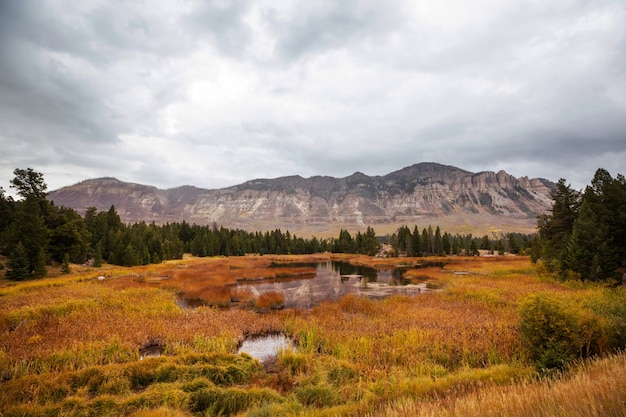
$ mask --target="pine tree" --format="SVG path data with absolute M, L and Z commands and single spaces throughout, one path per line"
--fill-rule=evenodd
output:
M 617 266 L 616 257 L 617 253 L 607 226 L 599 221 L 599 217 L 593 208 L 591 203 L 584 201 L 580 208 L 579 216 L 574 224 L 572 235 L 566 248 L 564 259 L 564 271 L 571 270 L 583 280 L 597 281 L 609 279 L 613 276 Z
M 19 203 L 18 215 L 16 218 L 16 240 L 21 241 L 28 257 L 29 267 L 29 272 L 38 277 L 45 276 L 46 257 L 46 253 L 48 245 L 48 232 L 41 211 L 39 200 L 33 195 L 29 195 L 23 201 Z
M 32 274 L 34 277 L 39 278 L 45 277 L 47 274 L 47 266 L 46 268 L 47 260 L 47 255 L 44 247 L 40 248 L 36 258 L 35 263 Z
M 71 272 L 70 269 L 69 260 L 70 262 L 70 257 L 68 253 L 65 253 L 63 257 L 63 261 L 61 269 L 61 273 L 65 274 L 69 274 Z
M 449 255 L 451 252 L 452 247 L 450 239 L 450 235 L 446 232 L 443 236 L 442 241 L 444 253 L 445 255 Z
M 423 256 L 422 249 L 421 239 L 419 230 L 417 225 L 415 225 L 413 232 L 411 236 L 411 243 L 412 249 L 414 256 L 420 257 Z
M 12 280 L 23 280 L 28 277 L 30 272 L 28 256 L 24 247 L 20 241 L 12 252 L 8 262 L 7 267 L 6 278 Z
M 442 255 L 444 251 L 443 246 L 442 238 L 440 228 L 438 225 L 436 228 L 434 239 L 434 252 L 438 255 Z
M 574 222 L 577 218 L 580 201 L 579 193 L 575 192 L 565 181 L 565 179 L 560 179 L 557 184 L 555 189 L 551 195 L 553 202 L 550 215 L 540 215 L 538 218 L 538 228 L 540 239 L 541 258 L 543 259 L 549 271 L 557 271 L 563 269 L 563 263 L 564 251 L 573 229 Z
M 102 266 L 103 261 L 102 250 L 102 245 L 99 241 L 96 246 L 94 255 L 93 264 L 94 267 L 98 267 Z
M 432 252 L 430 251 L 429 242 L 429 237 L 428 232 L 426 228 L 423 228 L 421 237 L 422 251 L 424 255 L 432 255 Z

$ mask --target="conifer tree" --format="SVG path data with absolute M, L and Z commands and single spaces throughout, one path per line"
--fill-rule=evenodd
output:
M 29 276 L 30 272 L 28 256 L 24 247 L 20 241 L 11 254 L 7 266 L 6 278 L 12 280 L 24 280 Z
M 423 255 L 422 248 L 420 233 L 417 225 L 415 225 L 413 232 L 411 236 L 411 244 L 414 257 L 415 256 L 420 257 Z
M 566 182 L 562 177 L 558 182 L 555 189 L 551 195 L 553 202 L 550 215 L 540 215 L 538 218 L 538 229 L 541 242 L 541 257 L 549 270 L 556 271 L 563 270 L 564 250 L 567 245 L 573 229 L 574 222 L 578 214 L 578 210 L 580 203 L 579 193 L 575 192 Z
M 563 274 L 566 270 L 574 271 L 582 280 L 599 281 L 613 277 L 617 264 L 617 254 L 608 225 L 602 223 L 590 200 L 584 200 L 580 208 L 578 217 L 574 223 L 572 235 L 565 250 Z
M 70 257 L 68 253 L 65 253 L 63 257 L 63 260 L 61 269 L 61 273 L 65 274 L 69 274 L 71 272 L 70 269 L 69 260 L 70 262 Z

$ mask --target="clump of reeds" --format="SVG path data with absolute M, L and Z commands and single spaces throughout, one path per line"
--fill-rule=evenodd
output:
M 277 291 L 268 291 L 259 295 L 255 301 L 254 306 L 258 309 L 280 309 L 284 307 L 285 303 L 285 297 L 283 292 Z
M 196 298 L 201 301 L 207 305 L 221 307 L 225 307 L 231 304 L 231 291 L 229 287 L 219 286 L 212 286 L 210 287 L 206 287 L 196 292 L 188 293 L 187 296 L 191 298 Z
M 281 402 L 285 400 L 279 394 L 269 389 L 263 388 L 253 388 L 246 390 L 239 388 L 228 388 L 226 389 L 216 387 L 212 388 L 206 388 L 191 394 L 189 401 L 190 402 L 189 409 L 193 412 L 211 416 L 226 415 L 233 415 L 239 413 L 245 409 L 260 405 L 264 403 Z
M 409 415 L 417 417 L 430 417 L 465 416 L 469 417 L 526 416 L 577 416 L 581 417 L 618 416 L 626 415 L 626 380 L 622 377 L 626 372 L 626 355 L 622 354 L 589 361 L 557 377 L 543 378 L 533 382 L 526 381 L 520 384 L 486 387 L 462 396 L 455 396 L 451 398 L 444 398 L 430 402 L 408 397 L 401 399 L 368 414 L 372 416 L 392 417 Z
M 254 300 L 254 295 L 250 288 L 245 286 L 241 287 L 237 286 L 235 287 L 231 287 L 230 291 L 231 301 L 238 303 L 248 303 Z
M 236 298 L 253 305 L 251 291 L 235 287 L 238 278 L 253 279 L 271 277 L 289 266 L 271 267 L 272 256 L 257 257 L 188 259 L 149 267 L 106 269 L 106 281 L 97 282 L 98 270 L 0 288 L 0 415 L 150 415 L 163 416 L 233 414 L 253 416 L 286 415 L 423 415 L 595 415 L 626 415 L 620 376 L 626 371 L 623 358 L 586 366 L 562 379 L 544 379 L 535 386 L 538 375 L 530 360 L 530 350 L 522 344 L 519 308 L 524 299 L 538 292 L 555 297 L 601 321 L 602 341 L 613 347 L 623 338 L 626 313 L 623 291 L 600 288 L 591 284 L 566 284 L 540 278 L 527 258 L 454 258 L 455 264 L 417 269 L 413 274 L 425 274 L 442 284 L 445 290 L 421 296 L 396 296 L 378 301 L 350 295 L 337 302 L 326 302 L 308 311 L 286 309 L 272 314 L 259 314 L 285 295 L 267 294 L 254 301 L 259 309 L 180 308 L 176 303 L 176 292 L 198 295 L 207 288 L 216 305 L 226 305 Z M 279 354 L 275 365 L 269 369 L 247 355 L 233 354 L 244 335 L 280 330 L 294 337 L 297 348 Z M 380 268 L 390 268 L 398 261 L 340 255 L 339 259 Z M 156 340 L 165 355 L 139 360 L 142 347 L 148 347 Z M 168 275 L 168 280 L 139 282 L 133 278 L 148 274 Z M 560 389 L 554 396 L 547 388 L 550 383 Z M 565 404 L 562 413 L 549 402 Z M 455 270 L 470 271 L 470 275 L 454 275 Z M 283 256 L 281 263 L 295 259 Z M 505 407 L 496 404 L 508 400 Z

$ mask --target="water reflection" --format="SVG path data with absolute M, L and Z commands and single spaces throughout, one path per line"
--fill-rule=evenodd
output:
M 262 362 L 275 358 L 278 352 L 282 350 L 291 350 L 295 349 L 292 341 L 283 334 L 271 334 L 267 335 L 261 335 L 247 339 L 243 342 L 237 353 L 246 353 Z
M 344 262 L 334 262 L 330 261 L 316 264 L 281 264 L 276 266 L 288 266 L 293 268 L 316 267 L 316 274 L 305 278 L 293 279 L 281 279 L 257 282 L 240 282 L 238 286 L 248 288 L 255 296 L 270 291 L 282 292 L 285 296 L 285 308 L 310 308 L 326 300 L 334 301 L 348 294 L 355 294 L 378 298 L 398 294 L 416 294 L 426 290 L 425 284 L 412 285 L 403 275 L 405 269 L 399 268 L 392 270 L 377 270 L 370 267 L 355 265 Z

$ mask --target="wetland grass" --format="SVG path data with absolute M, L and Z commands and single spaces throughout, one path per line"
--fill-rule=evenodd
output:
M 397 295 L 377 301 L 351 294 L 335 302 L 325 302 L 309 310 L 286 309 L 260 314 L 249 308 L 217 308 L 211 305 L 187 310 L 177 304 L 177 292 L 200 293 L 207 288 L 225 303 L 240 298 L 240 304 L 259 303 L 249 292 L 239 292 L 234 285 L 238 279 L 260 279 L 290 272 L 287 263 L 338 259 L 383 270 L 393 268 L 398 259 L 380 259 L 357 256 L 327 255 L 311 257 L 188 258 L 147 267 L 86 269 L 55 278 L 14 284 L 0 283 L 0 415 L 94 415 L 170 416 L 219 415 L 263 416 L 382 415 L 450 416 L 455 415 L 626 415 L 623 380 L 626 364 L 623 354 L 609 354 L 623 344 L 621 323 L 626 321 L 624 289 L 610 289 L 589 284 L 567 284 L 540 277 L 525 257 L 459 258 L 436 259 L 440 264 L 412 269 L 421 259 L 405 259 L 408 276 L 425 276 L 443 290 L 415 296 Z M 559 374 L 544 374 L 537 370 L 520 331 L 520 309 L 538 294 L 555 299 L 582 324 L 596 322 L 602 343 L 593 345 L 605 358 L 581 361 Z M 281 332 L 294 340 L 295 348 L 280 352 L 273 366 L 265 367 L 248 355 L 234 353 L 247 335 Z M 157 344 L 160 356 L 140 359 L 145 348 Z M 270 306 L 280 300 L 280 294 L 269 294 L 261 305 Z M 469 274 L 453 274 L 461 269 Z

